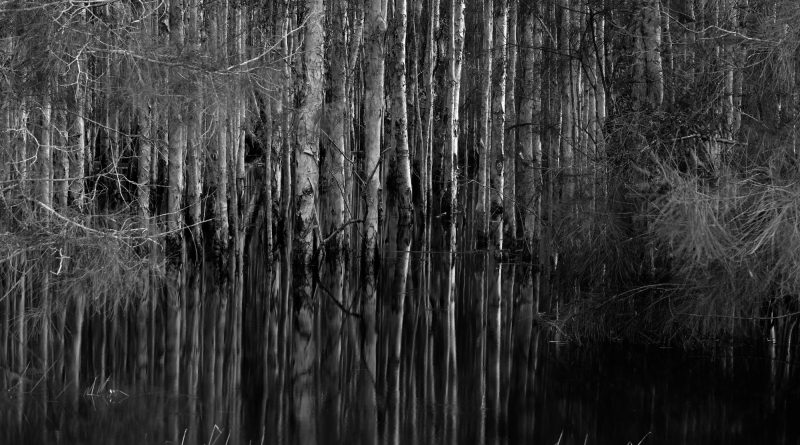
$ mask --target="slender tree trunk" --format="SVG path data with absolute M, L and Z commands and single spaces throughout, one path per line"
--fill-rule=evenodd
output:
M 3 131 L 0 135 L 0 166 L 0 182 L 4 183 L 12 178 L 12 172 L 15 159 L 14 158 L 15 151 L 12 145 L 12 110 L 11 112 L 12 102 L 8 96 L 3 97 L 4 103 L 0 107 L 2 111 L 0 115 L 0 131 Z M 9 44 L 9 49 L 13 47 Z M 0 194 L 1 198 L 4 194 Z
M 15 341 L 17 346 L 16 355 L 16 371 L 19 376 L 25 376 L 29 368 L 27 352 L 28 348 L 27 324 L 26 309 L 28 293 L 27 278 L 27 274 L 24 270 L 27 260 L 27 254 L 23 251 L 19 257 L 17 270 L 23 271 L 19 274 L 19 296 L 16 302 L 16 337 Z M 20 398 L 25 392 L 26 387 L 24 378 L 20 378 L 17 395 Z
M 219 273 L 225 275 L 227 268 L 223 265 L 227 264 L 228 247 L 230 234 L 228 214 L 228 180 L 227 131 L 228 115 L 225 103 L 215 103 L 216 136 L 215 153 L 216 161 L 212 171 L 216 188 L 214 207 L 214 220 L 215 224 L 214 237 L 214 256 L 223 263 L 219 268 Z
M 186 195 L 189 217 L 187 222 L 190 226 L 193 239 L 191 243 L 195 249 L 202 249 L 203 245 L 201 219 L 202 221 L 202 206 L 201 199 L 203 188 L 203 172 L 204 148 L 202 144 L 202 127 L 203 117 L 202 96 L 199 91 L 192 90 L 185 112 L 186 130 L 186 161 L 187 191 Z M 200 33 L 199 0 L 188 0 L 187 12 L 188 18 L 188 25 L 186 39 L 189 47 L 196 55 L 201 53 Z M 199 82 L 195 81 L 192 87 L 200 89 Z M 202 254 L 196 254 L 194 258 L 202 258 Z
M 169 233 L 166 239 L 165 251 L 169 281 L 166 285 L 167 302 L 166 313 L 167 314 L 165 344 L 165 378 L 169 394 L 176 398 L 179 392 L 180 370 L 180 356 L 181 308 L 183 304 L 184 282 L 184 268 L 183 203 L 186 139 L 185 109 L 180 86 L 182 73 L 174 68 L 170 73 L 171 91 L 175 97 L 169 106 L 169 116 L 168 129 L 169 133 L 168 176 L 168 207 L 167 226 Z M 169 13 L 170 35 L 170 45 L 180 53 L 183 49 L 184 42 L 183 23 L 183 0 L 171 0 Z
M 634 67 L 634 99 L 638 101 L 640 106 L 645 105 L 656 108 L 660 107 L 663 102 L 664 94 L 661 48 L 661 25 L 660 0 L 640 0 L 638 15 L 637 32 L 635 36 L 635 44 L 637 51 L 637 61 Z
M 50 92 L 49 88 L 44 92 L 42 107 L 42 129 L 38 152 L 40 167 L 40 203 L 48 209 L 52 209 L 53 186 L 52 181 L 53 177 L 52 162 L 52 110 Z M 40 308 L 42 320 L 39 340 L 40 344 L 40 356 L 41 372 L 46 375 L 49 371 L 50 357 L 50 272 L 49 267 L 50 254 L 43 256 L 40 287 Z M 49 210 L 44 211 L 45 218 L 50 218 Z
M 375 379 L 376 375 L 375 339 L 376 331 L 376 261 L 379 221 L 380 178 L 381 148 L 381 137 L 384 112 L 384 70 L 385 52 L 384 41 L 387 24 L 382 0 L 370 0 L 366 7 L 365 22 L 365 64 L 364 133 L 365 154 L 363 177 L 366 183 L 364 198 L 365 205 L 363 255 L 364 269 L 362 299 L 362 314 L 365 332 L 364 356 L 367 366 L 367 372 Z
M 186 131 L 185 114 L 180 83 L 184 74 L 174 69 L 170 72 L 171 91 L 174 97 L 169 106 L 169 150 L 168 161 L 169 165 L 168 202 L 168 229 L 175 238 L 182 239 L 180 231 L 183 224 L 183 218 L 182 199 L 185 186 L 184 172 L 185 168 L 184 163 L 186 148 Z M 182 0 L 171 0 L 170 13 L 170 44 L 178 51 L 182 50 L 184 42 Z
M 84 178 L 86 175 L 85 169 L 86 153 L 86 130 L 85 125 L 86 103 L 87 104 L 85 79 L 86 65 L 85 57 L 81 54 L 76 61 L 80 75 L 76 81 L 75 93 L 76 109 L 73 120 L 75 139 L 75 155 L 72 157 L 73 163 L 70 169 L 73 174 L 74 179 L 71 184 L 71 191 L 76 208 L 82 213 L 85 205 L 85 189 Z
M 338 0 L 329 5 L 330 19 L 329 40 L 331 44 L 329 51 L 330 69 L 330 102 L 327 106 L 328 137 L 323 164 L 323 179 L 320 184 L 320 193 L 322 209 L 322 234 L 327 243 L 323 246 L 326 250 L 327 268 L 323 281 L 331 294 L 324 297 L 323 340 L 321 355 L 323 374 L 323 390 L 327 396 L 323 418 L 330 419 L 330 429 L 335 435 L 334 440 L 339 440 L 338 429 L 341 399 L 340 376 L 342 346 L 341 342 L 342 326 L 342 311 L 339 306 L 344 300 L 344 287 L 347 250 L 345 244 L 347 230 L 345 226 L 347 217 L 346 200 L 348 193 L 345 177 L 345 135 L 349 126 L 346 107 L 347 73 L 347 45 L 345 21 L 347 10 L 346 1 Z
M 480 238 L 489 238 L 489 221 L 490 215 L 488 211 L 491 192 L 491 186 L 489 180 L 491 146 L 490 141 L 491 134 L 492 88 L 492 73 L 494 66 L 492 60 L 495 53 L 493 43 L 494 36 L 493 27 L 494 23 L 493 16 L 494 9 L 493 0 L 483 0 L 483 36 L 481 65 L 483 69 L 483 75 L 480 88 L 480 106 L 481 114 L 478 127 L 478 154 L 479 158 L 478 177 L 478 183 L 479 191 L 475 217 L 478 221 L 479 226 L 478 233 Z
M 61 104 L 55 111 L 54 116 L 54 124 L 53 145 L 55 149 L 53 154 L 56 161 L 54 171 L 54 177 L 58 179 L 55 183 L 55 196 L 57 207 L 64 209 L 68 204 L 68 200 L 70 181 L 70 160 L 67 136 L 68 132 L 66 112 Z
M 428 7 L 429 20 L 426 37 L 425 70 L 424 85 L 426 93 L 426 115 L 424 125 L 424 140 L 421 168 L 422 199 L 423 215 L 427 217 L 430 211 L 430 206 L 432 183 L 432 155 L 434 135 L 435 94 L 436 96 L 434 77 L 438 51 L 437 44 L 437 39 L 439 28 L 439 21 L 440 9 L 439 0 L 429 0 Z
M 396 0 L 394 13 L 392 18 L 393 32 L 393 44 L 390 57 L 392 63 L 391 70 L 393 90 L 392 99 L 395 144 L 390 169 L 390 176 L 394 181 L 395 194 L 394 201 L 397 207 L 398 217 L 398 225 L 407 226 L 413 222 L 413 214 L 411 172 L 409 149 L 407 99 L 406 76 L 406 41 L 407 19 L 407 0 Z
M 0 369 L 0 388 L 8 388 L 7 379 L 8 373 L 11 369 L 11 362 L 8 345 L 9 341 L 10 326 L 9 322 L 12 316 L 10 302 L 12 293 L 10 291 L 0 302 Z M 5 289 L 13 289 L 14 273 L 10 270 L 4 271 L 5 275 L 5 286 L 2 288 L 5 294 Z M 4 153 L 11 153 L 7 151 L 7 146 L 3 146 Z M 0 181 L 4 181 L 4 178 L 0 178 Z
M 326 257 L 344 261 L 345 237 L 347 231 L 344 226 L 348 215 L 346 199 L 349 194 L 346 183 L 345 172 L 345 150 L 347 129 L 349 125 L 347 105 L 347 55 L 345 22 L 346 6 L 343 0 L 337 0 L 331 8 L 330 49 L 330 103 L 326 106 L 329 124 L 325 158 L 323 162 L 323 179 L 320 186 L 321 203 L 323 207 L 322 214 L 322 232 L 324 239 L 328 240 L 325 246 L 328 253 Z
M 42 107 L 42 119 L 41 136 L 37 152 L 39 167 L 39 199 L 42 204 L 48 207 L 52 207 L 53 192 L 52 149 L 52 116 L 51 93 L 48 87 L 43 96 Z
M 559 162 L 561 181 L 562 200 L 568 202 L 570 206 L 574 196 L 575 182 L 573 141 L 573 115 L 571 57 L 571 41 L 570 0 L 559 0 L 561 16 L 558 32 L 558 49 L 560 61 L 561 114 Z
M 491 215 L 492 247 L 498 251 L 503 248 L 503 219 L 505 155 L 505 123 L 506 63 L 506 48 L 508 21 L 508 0 L 494 0 L 494 10 L 493 14 L 494 26 L 494 37 L 492 53 L 493 62 L 492 77 L 492 104 L 491 163 L 489 167 L 490 175 L 491 203 L 490 209 Z
M 504 170 L 504 182 L 503 199 L 505 232 L 514 240 L 517 236 L 517 227 L 516 184 L 517 140 L 519 131 L 516 126 L 518 122 L 516 107 L 516 91 L 517 57 L 518 46 L 517 39 L 518 9 L 518 0 L 508 0 L 508 14 L 506 60 L 506 98 L 505 109 L 506 113 L 505 128 L 515 128 L 505 132 L 504 157 L 505 161 Z
M 319 188 L 319 164 L 318 142 L 323 99 L 324 54 L 323 37 L 324 9 L 322 0 L 305 0 L 306 16 L 304 50 L 302 59 L 303 75 L 300 105 L 297 116 L 294 185 L 295 189 L 294 202 L 295 206 L 294 229 L 294 306 L 293 367 L 292 371 L 294 416 L 301 432 L 299 443 L 312 443 L 316 441 L 316 411 L 314 370 L 316 357 L 315 300 L 312 278 L 312 263 L 318 242 L 315 238 L 319 232 L 319 221 L 317 211 L 317 195 Z
M 605 28 L 605 16 L 597 13 L 594 25 L 594 53 L 596 75 L 595 76 L 595 110 L 596 114 L 594 134 L 595 134 L 595 149 L 599 167 L 597 184 L 599 184 L 600 190 L 595 193 L 596 198 L 599 205 L 605 205 L 607 194 L 607 185 L 608 173 L 605 167 L 606 163 L 605 140 L 604 128 L 606 116 L 606 90 L 607 86 L 606 71 Z
M 523 231 L 528 252 L 533 258 L 538 255 L 536 242 L 541 218 L 542 166 L 541 116 L 542 112 L 542 80 L 541 71 L 543 36 L 541 25 L 537 24 L 537 17 L 542 17 L 542 7 L 526 4 L 521 7 L 523 33 L 522 38 L 523 58 L 521 91 L 526 92 L 522 95 L 520 107 L 520 120 L 523 126 L 519 129 L 519 173 L 517 179 L 520 185 L 517 189 L 518 205 L 522 212 Z

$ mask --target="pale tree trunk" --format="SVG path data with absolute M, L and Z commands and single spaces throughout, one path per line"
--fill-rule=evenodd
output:
M 378 376 L 376 367 L 377 339 L 376 311 L 377 303 L 376 251 L 378 240 L 379 216 L 379 201 L 381 194 L 380 172 L 382 126 L 384 114 L 384 90 L 386 14 L 382 0 L 368 0 L 365 5 L 364 44 L 365 72 L 364 113 L 364 166 L 362 176 L 364 180 L 364 213 L 361 303 L 362 325 L 362 335 L 361 356 L 366 368 L 362 373 L 359 385 L 360 393 L 362 428 L 365 437 L 377 441 L 377 407 L 375 382 Z
M 42 109 L 42 129 L 38 152 L 38 161 L 40 165 L 39 175 L 40 181 L 40 203 L 48 209 L 52 209 L 52 180 L 53 176 L 52 165 L 52 109 L 50 93 L 50 88 L 47 88 L 43 96 Z M 40 287 L 40 307 L 42 320 L 39 340 L 40 344 L 41 373 L 47 374 L 49 369 L 50 327 L 50 286 L 49 255 L 45 255 L 42 262 L 43 269 Z M 49 210 L 45 210 L 45 218 L 50 218 Z
M 202 143 L 202 95 L 198 92 L 193 91 L 187 105 L 186 114 L 186 163 L 187 189 L 188 223 L 191 227 L 191 231 L 193 238 L 192 243 L 195 249 L 201 249 L 203 245 L 201 225 L 202 206 L 201 199 L 203 184 L 203 171 L 204 149 Z M 188 15 L 188 25 L 186 38 L 188 46 L 196 55 L 201 52 L 200 33 L 199 0 L 189 0 L 187 11 Z M 194 88 L 200 88 L 199 84 L 195 80 Z
M 39 167 L 39 199 L 41 203 L 48 207 L 52 207 L 53 190 L 52 151 L 52 108 L 49 88 L 47 88 L 43 96 L 42 109 L 42 119 L 41 136 L 38 149 L 37 160 Z
M 183 101 L 181 97 L 180 85 L 182 74 L 173 69 L 170 73 L 171 90 L 174 96 L 169 105 L 169 145 L 168 164 L 169 168 L 168 199 L 168 228 L 176 237 L 180 235 L 178 231 L 183 222 L 182 213 L 182 197 L 184 189 L 184 161 L 186 145 L 186 126 L 184 119 Z M 183 46 L 183 21 L 182 0 L 171 0 L 169 17 L 170 25 L 170 44 L 179 51 Z
M 377 378 L 376 369 L 376 299 L 377 293 L 376 284 L 376 250 L 378 238 L 379 218 L 381 142 L 382 127 L 384 112 L 384 89 L 385 53 L 384 40 L 387 26 L 382 0 L 370 0 L 366 5 L 365 18 L 365 56 L 364 131 L 364 168 L 362 176 L 365 180 L 364 201 L 365 205 L 363 253 L 362 313 L 364 333 L 362 349 L 363 356 L 367 369 L 365 373 L 372 379 Z M 374 404 L 374 390 L 370 402 Z
M 604 205 L 607 194 L 607 183 L 608 173 L 606 169 L 605 137 L 604 128 L 606 116 L 606 86 L 607 82 L 606 75 L 605 26 L 605 16 L 599 13 L 594 24 L 594 39 L 595 81 L 595 110 L 596 114 L 594 131 L 595 137 L 595 146 L 596 158 L 598 161 L 598 182 L 600 190 L 595 192 L 596 199 L 600 205 Z
M 537 23 L 537 17 L 541 17 L 541 7 L 527 4 L 521 8 L 523 29 L 522 39 L 523 57 L 521 93 L 520 116 L 521 123 L 519 143 L 519 175 L 517 179 L 520 185 L 517 189 L 518 203 L 522 214 L 523 232 L 529 254 L 535 257 L 538 252 L 537 240 L 539 232 L 541 204 L 542 180 L 541 168 L 542 154 L 541 128 L 542 98 L 542 81 L 541 70 L 543 37 L 542 26 Z
M 447 354 L 448 378 L 455 375 L 457 371 L 455 344 L 456 331 L 455 326 L 456 264 L 455 257 L 457 246 L 457 226 L 458 190 L 457 176 L 459 128 L 459 103 L 463 57 L 465 25 L 465 0 L 451 0 L 450 6 L 448 43 L 449 49 L 449 60 L 447 78 L 448 82 L 446 106 L 448 110 L 446 128 L 448 141 L 445 154 L 445 193 L 450 213 L 449 225 L 447 237 L 448 265 L 448 272 L 446 296 L 447 334 L 448 341 Z M 447 390 L 451 398 L 451 402 L 455 402 L 457 395 L 455 385 L 448 385 Z
M 227 262 L 222 258 L 227 255 L 229 240 L 228 195 L 228 178 L 227 131 L 228 115 L 224 98 L 219 98 L 215 104 L 216 137 L 215 154 L 216 159 L 213 166 L 212 173 L 216 187 L 214 207 L 214 220 L 215 224 L 214 239 L 214 254 L 217 259 L 223 259 L 223 263 Z M 222 267 L 219 271 L 223 274 L 226 268 Z
M 169 233 L 166 239 L 167 270 L 170 281 L 167 285 L 167 305 L 165 367 L 165 378 L 169 394 L 176 397 L 179 391 L 180 363 L 180 344 L 182 295 L 184 291 L 184 251 L 182 198 L 184 189 L 184 161 L 186 146 L 186 125 L 184 119 L 185 112 L 179 84 L 182 73 L 173 68 L 169 79 L 174 97 L 169 106 L 168 130 L 169 134 L 168 173 L 168 210 L 167 225 Z M 171 0 L 169 13 L 170 35 L 170 45 L 178 51 L 182 51 L 184 42 L 183 27 L 183 2 L 179 0 Z
M 560 60 L 560 91 L 561 113 L 559 162 L 562 191 L 562 200 L 571 203 L 574 196 L 575 182 L 574 168 L 573 133 L 572 80 L 570 55 L 571 57 L 570 42 L 571 37 L 570 6 L 570 0 L 559 0 L 561 15 L 558 33 L 558 49 Z
M 28 131 L 22 131 L 15 152 L 15 165 L 17 169 L 17 173 L 21 184 L 21 190 L 23 194 L 27 194 L 30 190 L 30 187 L 27 182 L 29 178 L 28 157 Z M 18 128 L 27 129 L 29 113 L 27 109 L 27 102 L 23 99 L 20 104 L 20 115 L 18 124 Z
M 235 184 L 231 219 L 236 222 L 235 267 L 231 267 L 232 281 L 234 285 L 233 302 L 231 306 L 230 343 L 230 356 L 228 363 L 227 380 L 231 391 L 238 391 L 241 384 L 241 367 L 244 273 L 244 246 L 254 209 L 256 193 L 244 194 L 246 175 L 244 157 L 244 130 L 243 126 L 246 102 L 242 85 L 242 75 L 237 73 L 237 80 L 233 95 L 234 96 L 232 113 L 235 118 L 231 130 L 233 141 L 233 151 L 236 168 Z M 240 3 L 231 9 L 231 17 L 234 23 L 232 30 L 233 34 L 228 39 L 233 42 L 234 51 L 231 63 L 237 65 L 245 61 L 245 40 L 247 36 L 245 26 L 246 6 Z
M 12 114 L 11 109 L 12 103 L 9 97 L 3 97 L 4 102 L 2 106 L 2 114 L 0 114 L 0 130 L 2 133 L 0 136 L 2 143 L 0 146 L 0 183 L 10 180 L 11 176 L 14 150 L 12 146 L 12 140 L 11 136 L 12 128 Z
M 407 0 L 396 0 L 394 13 L 392 19 L 393 23 L 393 44 L 390 59 L 392 63 L 391 71 L 393 88 L 392 99 L 395 145 L 390 167 L 391 171 L 390 176 L 394 181 L 395 192 L 394 201 L 397 207 L 398 217 L 398 225 L 403 226 L 411 225 L 413 218 L 411 171 L 409 151 L 408 120 L 406 90 L 406 44 L 407 22 Z
M 509 4 L 508 14 L 506 59 L 507 63 L 506 74 L 506 103 L 505 107 L 506 115 L 506 127 L 514 129 L 506 132 L 504 152 L 505 156 L 503 202 L 505 231 L 512 239 L 516 239 L 517 234 L 516 205 L 516 168 L 517 154 L 516 149 L 518 131 L 516 127 L 518 123 L 516 108 L 516 88 L 517 56 L 518 46 L 517 42 L 518 0 L 508 0 Z
M 139 99 L 137 106 L 139 133 L 138 179 L 137 177 L 138 186 L 137 197 L 139 208 L 139 213 L 142 220 L 142 226 L 147 227 L 150 216 L 150 188 L 151 172 L 152 150 L 151 135 L 152 137 L 152 119 L 150 113 L 150 107 L 147 99 Z
M 86 134 L 85 121 L 86 105 L 87 101 L 85 80 L 86 72 L 86 61 L 84 55 L 79 55 L 76 61 L 78 68 L 80 74 L 76 80 L 75 94 L 76 110 L 73 120 L 75 139 L 75 155 L 72 157 L 73 163 L 70 169 L 74 173 L 73 176 L 75 178 L 71 185 L 71 191 L 75 205 L 80 212 L 84 211 L 85 201 L 85 187 L 84 183 L 85 171 L 86 149 Z
M 731 49 L 733 53 L 733 57 L 735 70 L 733 84 L 733 116 L 731 128 L 731 137 L 735 139 L 741 127 L 742 113 L 742 106 L 744 75 L 744 69 L 747 63 L 747 59 L 748 55 L 746 50 L 735 45 L 732 45 Z M 746 16 L 744 12 L 750 9 L 749 0 L 737 0 L 733 8 L 734 14 L 735 29 L 742 33 L 746 33 L 749 31 L 743 24 Z
M 491 214 L 492 247 L 498 251 L 503 248 L 503 203 L 505 155 L 504 151 L 505 131 L 506 55 L 506 48 L 508 21 L 508 0 L 495 0 L 493 17 L 494 21 L 494 38 L 492 54 L 493 61 L 492 78 L 492 114 L 491 153 L 489 170 L 490 174 L 491 202 L 490 210 Z
M 429 18 L 426 40 L 425 69 L 424 85 L 426 97 L 426 115 L 424 123 L 424 143 L 421 156 L 421 162 L 422 208 L 422 213 L 427 217 L 430 211 L 430 204 L 432 184 L 431 180 L 432 172 L 433 131 L 434 123 L 435 98 L 434 77 L 437 60 L 437 38 L 439 26 L 439 0 L 429 0 L 428 14 Z
M 489 234 L 489 214 L 487 210 L 489 206 L 490 188 L 489 180 L 490 156 L 491 107 L 492 75 L 493 68 L 492 57 L 494 53 L 493 46 L 493 0 L 483 0 L 483 29 L 482 52 L 483 56 L 480 62 L 483 74 L 480 87 L 480 115 L 478 127 L 478 154 L 479 158 L 478 177 L 478 183 L 479 191 L 475 217 L 478 221 L 479 227 L 478 233 L 481 238 L 487 238 Z
M 214 103 L 215 142 L 211 165 L 209 169 L 213 183 L 216 188 L 214 198 L 214 221 L 213 254 L 217 262 L 217 273 L 225 283 L 228 279 L 230 230 L 229 211 L 229 164 L 228 131 L 229 125 L 228 102 L 229 98 L 226 91 L 215 98 Z M 227 2 L 222 2 L 209 6 L 208 28 L 209 44 L 211 48 L 213 58 L 223 63 L 227 63 L 227 47 L 224 43 L 227 39 Z
M 136 102 L 136 109 L 139 132 L 138 139 L 139 143 L 138 170 L 138 183 L 137 198 L 142 228 L 149 229 L 150 223 L 150 191 L 152 151 L 151 137 L 152 133 L 152 119 L 150 113 L 149 99 L 139 97 Z M 148 310 L 147 297 L 150 285 L 150 274 L 145 274 L 142 289 L 145 297 L 140 300 L 137 309 L 136 323 L 137 335 L 136 380 L 139 385 L 145 385 L 147 378 L 148 352 L 147 333 Z
M 451 0 L 451 6 L 449 44 L 448 84 L 446 105 L 448 109 L 446 125 L 447 138 L 445 158 L 445 193 L 449 201 L 450 221 L 450 232 L 449 251 L 454 251 L 456 247 L 456 227 L 458 203 L 458 168 L 459 146 L 459 105 L 464 43 L 465 23 L 464 19 L 465 5 L 464 0 Z
M 329 7 L 330 20 L 329 39 L 331 45 L 328 52 L 330 63 L 330 103 L 326 105 L 328 139 L 325 144 L 326 150 L 322 167 L 323 178 L 320 185 L 322 235 L 327 242 L 324 246 L 328 268 L 323 277 L 331 295 L 324 297 L 323 341 L 321 355 L 323 374 L 323 391 L 328 395 L 325 401 L 327 407 L 325 417 L 333 417 L 330 427 L 335 432 L 338 422 L 341 390 L 340 385 L 342 311 L 336 303 L 342 303 L 347 259 L 345 241 L 347 212 L 345 200 L 348 192 L 345 182 L 345 147 L 348 122 L 346 104 L 347 77 L 346 1 L 336 0 Z
M 315 300 L 311 267 L 316 247 L 315 236 L 319 231 L 317 211 L 317 195 L 319 183 L 319 156 L 318 149 L 320 122 L 323 102 L 324 56 L 323 37 L 324 9 L 322 0 L 305 0 L 306 13 L 304 50 L 302 55 L 303 77 L 300 105 L 297 115 L 295 159 L 296 169 L 294 179 L 295 196 L 294 239 L 294 304 L 293 367 L 292 371 L 294 416 L 301 432 L 299 443 L 314 443 L 316 439 L 316 391 L 314 378 L 316 353 Z
M 55 169 L 54 176 L 59 180 L 55 182 L 55 196 L 57 204 L 60 208 L 65 208 L 68 204 L 68 200 L 70 181 L 70 160 L 67 136 L 68 132 L 66 112 L 60 105 L 55 112 L 54 120 L 55 122 L 53 139 L 55 150 L 54 154 L 57 160 L 57 169 Z
M 356 1 L 351 7 L 352 32 L 348 46 L 346 93 L 345 105 L 347 112 L 347 123 L 345 127 L 345 139 L 346 143 L 345 156 L 350 162 L 345 163 L 345 187 L 348 192 L 345 201 L 348 218 L 351 219 L 360 214 L 356 209 L 355 203 L 358 199 L 355 193 L 356 188 L 353 181 L 354 164 L 353 160 L 358 143 L 355 139 L 356 135 L 355 128 L 353 123 L 356 115 L 356 98 L 355 92 L 357 64 L 362 54 L 364 25 L 364 4 Z M 358 249 L 356 245 L 351 245 L 351 240 L 356 239 L 359 228 L 357 225 L 353 225 L 351 230 L 346 231 L 345 244 L 352 249 Z

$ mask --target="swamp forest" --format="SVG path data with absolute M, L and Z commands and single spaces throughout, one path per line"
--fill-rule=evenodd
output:
M 24 444 L 541 443 L 556 444 L 797 443 L 800 438 L 800 379 L 796 365 L 800 300 L 800 3 L 786 0 L 0 0 L 0 444 Z

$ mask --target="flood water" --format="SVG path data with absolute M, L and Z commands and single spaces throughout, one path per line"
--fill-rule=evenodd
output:
M 462 256 L 457 259 L 456 291 L 452 305 L 443 296 L 446 286 L 445 256 L 411 254 L 404 283 L 398 281 L 397 259 L 388 258 L 382 269 L 378 299 L 377 369 L 373 377 L 362 358 L 358 316 L 344 317 L 337 336 L 329 335 L 322 321 L 317 325 L 320 345 L 330 336 L 339 349 L 335 366 L 319 358 L 313 372 L 310 417 L 297 408 L 297 392 L 288 371 L 292 357 L 281 322 L 270 328 L 255 328 L 269 295 L 283 294 L 274 281 L 245 286 L 241 355 L 223 342 L 224 353 L 209 367 L 205 339 L 219 322 L 205 313 L 197 339 L 184 324 L 178 382 L 171 382 L 165 367 L 164 345 L 159 346 L 159 321 L 152 323 L 151 358 L 145 371 L 134 366 L 133 307 L 116 311 L 128 333 L 106 329 L 108 319 L 87 318 L 79 392 L 73 391 L 52 379 L 28 378 L 23 391 L 10 380 L 8 391 L 0 396 L 0 444 L 123 444 L 182 443 L 193 444 L 362 443 L 589 444 L 798 443 L 800 439 L 800 390 L 791 361 L 770 359 L 768 344 L 745 347 L 723 346 L 695 350 L 650 346 L 564 343 L 549 325 L 535 321 L 531 302 L 526 299 L 521 267 Z M 188 279 L 186 295 L 198 290 L 203 306 L 218 298 L 208 281 Z M 105 366 L 98 367 L 98 344 L 106 345 Z M 344 283 L 344 295 L 356 293 L 354 283 Z M 152 316 L 163 321 L 156 307 Z M 391 342 L 400 335 L 399 347 Z

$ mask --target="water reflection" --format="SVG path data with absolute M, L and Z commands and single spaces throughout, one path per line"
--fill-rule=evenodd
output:
M 493 444 L 520 443 L 604 444 L 645 443 L 795 443 L 800 437 L 800 393 L 786 347 L 745 350 L 727 346 L 696 353 L 653 347 L 556 345 L 553 333 L 537 324 L 538 276 L 531 267 L 498 263 L 487 255 L 429 254 L 425 241 L 400 233 L 396 250 L 387 256 L 376 280 L 374 332 L 364 323 L 363 288 L 350 281 L 352 265 L 331 263 L 322 266 L 317 284 L 311 284 L 312 302 L 301 314 L 287 297 L 286 266 L 280 258 L 268 268 L 249 271 L 244 277 L 218 281 L 209 270 L 187 270 L 183 282 L 159 299 L 83 318 L 82 299 L 64 312 L 62 344 L 53 343 L 53 365 L 62 367 L 47 380 L 24 368 L 28 360 L 37 361 L 34 351 L 11 343 L 2 372 L 7 390 L 0 397 L 0 443 L 109 444 L 175 443 L 232 444 L 267 443 L 470 443 Z M 12 317 L 8 335 L 25 339 L 25 325 L 16 326 Z M 18 314 L 18 298 L 3 310 Z M 298 344 L 297 331 L 312 333 Z

